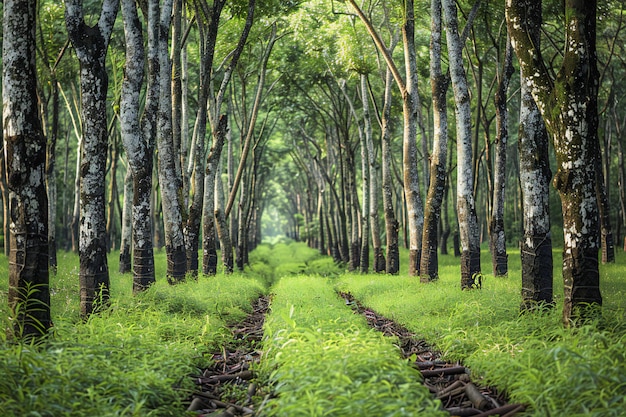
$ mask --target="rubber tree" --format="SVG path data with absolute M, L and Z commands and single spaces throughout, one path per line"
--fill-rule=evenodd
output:
M 549 158 L 549 137 L 542 117 L 534 100 L 523 68 L 520 69 L 521 89 L 520 115 L 518 133 L 518 147 L 522 204 L 522 213 L 523 233 L 520 250 L 521 260 L 522 288 L 521 292 L 522 300 L 520 307 L 522 311 L 531 310 L 537 307 L 553 305 L 553 265 L 549 194 L 550 180 L 552 176 Z M 539 47 L 541 39 L 540 33 L 541 19 L 540 10 L 531 10 L 535 12 L 529 18 L 529 35 Z
M 541 1 L 506 0 L 506 17 L 514 48 L 529 87 L 552 137 L 557 161 L 557 170 L 553 182 L 561 197 L 564 236 L 563 263 L 564 297 L 563 320 L 565 325 L 569 325 L 578 318 L 584 319 L 593 314 L 593 307 L 602 305 L 598 260 L 599 237 L 598 203 L 596 197 L 596 155 L 598 143 L 598 123 L 597 104 L 598 82 L 597 58 L 595 42 L 597 1 L 565 0 L 564 7 L 565 48 L 561 66 L 554 78 L 547 69 L 540 49 L 532 40 L 531 33 L 534 25 L 540 24 Z
M 472 163 L 471 105 L 466 73 L 463 63 L 463 46 L 458 28 L 457 9 L 456 3 L 452 0 L 442 0 L 442 6 L 446 30 L 450 72 L 451 81 L 454 93 L 457 143 L 457 204 L 461 250 L 461 289 L 470 289 L 476 284 L 475 279 L 481 273 L 479 232 L 472 186 L 474 175 Z
M 155 281 L 151 205 L 154 140 L 145 136 L 141 126 L 140 111 L 140 98 L 144 75 L 145 56 L 143 34 L 135 2 L 131 0 L 122 0 L 122 9 L 126 42 L 126 59 L 125 76 L 122 85 L 120 108 L 122 139 L 128 161 L 128 169 L 132 177 L 132 206 L 131 210 L 132 234 L 132 251 L 133 291 L 137 292 L 145 289 Z M 147 107 L 150 108 L 155 99 L 154 94 L 156 90 L 151 84 L 148 89 Z M 149 46 L 153 60 L 155 43 L 154 36 L 154 25 L 149 32 Z M 148 22 L 153 23 L 156 16 L 155 3 L 148 12 Z M 149 70 L 155 70 L 152 65 Z
M 66 0 L 65 19 L 69 37 L 80 64 L 80 81 L 82 112 L 83 142 L 81 149 L 79 252 L 80 267 L 79 271 L 81 316 L 86 317 L 108 303 L 109 295 L 109 275 L 107 259 L 107 245 L 105 207 L 105 180 L 108 144 L 107 129 L 107 106 L 108 78 L 106 67 L 106 59 L 109 42 L 119 7 L 119 0 L 107 0 L 103 1 L 99 19 L 95 25 L 89 27 L 84 18 L 82 0 Z
M 442 57 L 442 15 L 441 0 L 431 0 L 431 32 L 430 55 L 430 77 L 432 97 L 434 133 L 433 138 L 433 145 L 430 164 L 430 178 L 425 207 L 424 226 L 422 242 L 422 254 L 420 270 L 420 281 L 426 282 L 438 279 L 438 242 L 437 235 L 441 214 L 441 210 L 446 182 L 447 173 L 446 162 L 448 135 L 447 101 L 446 97 L 450 81 L 449 76 L 443 73 L 441 65 Z
M 506 166 L 507 146 L 509 137 L 508 124 L 508 107 L 507 103 L 509 83 L 514 71 L 512 60 L 513 51 L 508 36 L 507 37 L 502 67 L 498 74 L 498 83 L 495 96 L 496 116 L 496 127 L 494 173 L 493 178 L 493 206 L 489 225 L 490 247 L 494 276 L 506 276 L 508 272 L 508 257 L 506 247 L 506 240 L 504 218 L 506 179 Z
M 400 90 L 403 101 L 403 118 L 404 122 L 403 141 L 403 174 L 405 201 L 407 213 L 409 240 L 409 275 L 414 276 L 419 275 L 421 252 L 421 242 L 424 218 L 420 189 L 418 166 L 418 156 L 417 137 L 419 110 L 419 99 L 417 81 L 417 56 L 415 48 L 414 35 L 415 29 L 414 4 L 412 0 L 403 1 L 403 15 L 402 34 L 404 53 L 406 80 L 402 77 L 386 47 L 373 25 L 354 0 L 348 1 L 363 23 L 379 51 L 393 74 L 394 79 Z
M 3 105 L 3 136 L 6 161 L 6 177 L 9 194 L 9 212 L 4 214 L 10 216 L 9 238 L 11 250 L 8 257 L 9 269 L 9 280 L 8 303 L 14 317 L 13 334 L 18 337 L 29 338 L 43 336 L 51 326 L 48 257 L 48 223 L 47 208 L 48 204 L 45 181 L 46 141 L 38 111 L 37 84 L 35 57 L 36 44 L 35 37 L 36 2 L 25 0 L 10 0 L 3 3 L 3 62 L 2 83 Z

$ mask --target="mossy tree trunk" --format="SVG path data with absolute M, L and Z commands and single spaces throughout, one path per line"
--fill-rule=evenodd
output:
M 38 111 L 36 67 L 35 62 L 35 36 L 36 2 L 25 0 L 10 0 L 4 2 L 3 31 L 3 70 L 2 83 L 3 105 L 4 151 L 6 158 L 6 177 L 9 194 L 9 208 L 4 217 L 10 217 L 9 236 L 4 238 L 9 241 L 11 250 L 9 254 L 9 280 L 8 303 L 14 316 L 13 329 L 14 336 L 26 338 L 43 336 L 51 326 L 48 257 L 48 202 L 45 185 L 46 141 Z
M 151 137 L 148 120 L 155 120 L 154 105 L 156 101 L 156 74 L 149 74 L 145 112 L 144 127 L 140 118 L 140 93 L 144 77 L 145 54 L 142 29 L 135 3 L 131 0 L 122 0 L 122 9 L 126 42 L 126 61 L 125 76 L 122 86 L 120 107 L 122 138 L 129 164 L 129 171 L 132 177 L 132 192 L 125 196 L 125 211 L 128 199 L 132 199 L 130 225 L 125 225 L 124 229 L 132 229 L 132 248 L 133 293 L 147 289 L 155 280 L 151 207 L 152 207 L 152 184 L 154 141 Z M 148 48 L 151 61 L 147 65 L 152 73 L 155 69 L 154 61 L 156 53 L 155 24 L 149 32 Z M 120 272 L 122 268 L 122 261 L 131 263 L 130 253 L 122 260 L 123 255 L 128 249 L 123 247 L 120 252 Z M 154 4 L 149 14 L 156 16 Z M 154 20 L 149 18 L 148 22 L 153 24 Z M 127 236 L 123 241 L 129 240 Z
M 599 233 L 598 204 L 596 196 L 596 148 L 598 144 L 598 125 L 597 102 L 598 82 L 597 59 L 595 43 L 597 2 L 593 0 L 565 0 L 565 49 L 562 64 L 554 80 L 545 67 L 541 52 L 530 36 L 529 17 L 533 10 L 540 9 L 541 3 L 534 0 L 506 0 L 507 22 L 515 50 L 533 95 L 553 140 L 557 159 L 557 172 L 554 178 L 554 185 L 561 197 L 563 217 L 564 243 L 563 256 L 564 299 L 563 322 L 568 325 L 578 318 L 586 318 L 590 313 L 589 306 L 601 306 L 602 300 L 599 285 L 598 253 L 599 247 Z
M 520 251 L 521 255 L 522 294 L 521 310 L 530 310 L 541 305 L 548 306 L 553 303 L 553 262 L 550 226 L 549 185 L 552 174 L 550 169 L 548 149 L 549 141 L 545 125 L 526 82 L 521 82 L 521 104 L 518 140 L 523 226 L 523 234 Z M 539 26 L 534 26 L 532 37 L 539 42 Z M 521 71 L 520 79 L 525 80 L 525 72 Z
M 81 315 L 85 318 L 109 302 L 109 274 L 107 260 L 107 245 L 105 207 L 105 180 L 108 144 L 106 107 L 107 103 L 108 79 L 106 68 L 106 57 L 110 38 L 119 6 L 119 0 L 104 0 L 98 23 L 91 27 L 85 23 L 81 0 L 66 0 L 65 18 L 68 34 L 80 64 L 80 77 L 83 131 L 83 145 L 81 149 L 79 250 L 80 268 L 79 274 Z

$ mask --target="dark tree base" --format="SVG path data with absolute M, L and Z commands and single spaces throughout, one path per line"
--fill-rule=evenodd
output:
M 461 289 L 465 290 L 468 289 L 481 288 L 482 284 L 482 279 L 480 263 L 480 251 L 463 251 L 461 254 Z

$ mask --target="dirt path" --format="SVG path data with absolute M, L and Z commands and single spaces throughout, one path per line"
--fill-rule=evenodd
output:
M 399 340 L 402 353 L 422 374 L 425 385 L 436 398 L 440 399 L 445 410 L 454 416 L 492 416 L 511 417 L 526 410 L 523 404 L 509 404 L 505 394 L 492 387 L 481 386 L 479 381 L 472 381 L 470 370 L 459 363 L 450 363 L 440 359 L 440 353 L 433 349 L 427 342 L 417 339 L 415 334 L 397 323 L 363 306 L 350 293 L 340 293 L 340 295 L 355 312 L 364 316 L 372 327 L 389 336 L 396 336 Z
M 192 376 L 197 387 L 190 397 L 188 411 L 194 411 L 200 416 L 222 417 L 245 416 L 251 416 L 255 414 L 253 397 L 258 396 L 258 388 L 253 379 L 253 374 L 250 368 L 251 364 L 258 361 L 260 357 L 259 347 L 263 334 L 263 325 L 270 299 L 266 296 L 262 296 L 253 303 L 253 311 L 241 322 L 237 323 L 231 328 L 234 340 L 220 351 L 213 353 L 212 358 L 214 362 L 212 366 L 206 369 L 199 375 Z

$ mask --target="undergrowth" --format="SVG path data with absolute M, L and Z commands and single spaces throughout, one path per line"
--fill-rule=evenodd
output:
M 111 285 L 112 303 L 109 309 L 82 322 L 79 318 L 77 256 L 63 253 L 57 276 L 51 276 L 53 331 L 43 344 L 36 346 L 7 341 L 5 331 L 0 337 L 0 407 L 5 416 L 181 416 L 186 408 L 183 403 L 193 385 L 188 376 L 209 363 L 208 354 L 233 337 L 225 324 L 241 319 L 250 308 L 250 302 L 266 290 L 260 280 L 239 275 L 204 277 L 171 287 L 164 278 L 165 254 L 157 254 L 157 283 L 144 293 L 132 297 L 132 277 L 111 271 Z M 2 310 L 1 325 L 5 328 L 9 327 L 5 287 L 0 287 Z M 109 265 L 117 264 L 111 258 Z
M 573 329 L 564 328 L 561 321 L 563 290 L 560 269 L 560 255 L 555 252 L 554 290 L 556 303 L 555 309 L 519 316 L 521 284 L 519 254 L 509 251 L 510 267 L 509 276 L 501 279 L 485 274 L 482 290 L 460 291 L 460 270 L 458 258 L 440 256 L 440 279 L 434 283 L 420 284 L 418 277 L 345 274 L 336 283 L 341 290 L 349 291 L 362 302 L 380 313 L 396 320 L 436 346 L 450 360 L 461 360 L 477 374 L 484 377 L 486 382 L 507 390 L 513 402 L 522 402 L 530 406 L 526 415 L 541 416 L 567 415 L 572 416 L 621 416 L 626 408 L 626 358 L 624 350 L 626 342 L 626 281 L 622 273 L 626 255 L 619 252 L 616 264 L 601 266 L 601 286 L 604 298 L 601 319 Z M 490 271 L 490 265 L 483 263 L 483 271 Z M 489 259 L 488 254 L 484 253 L 482 259 Z
M 354 314 L 336 294 L 327 279 L 314 276 L 285 276 L 274 286 L 271 312 L 265 321 L 264 356 L 260 370 L 262 375 L 266 375 L 277 397 L 267 402 L 261 414 L 268 416 L 387 416 L 444 415 L 421 382 L 419 372 L 407 365 L 406 361 L 401 360 L 399 351 L 391 339 L 368 327 L 363 318 Z

